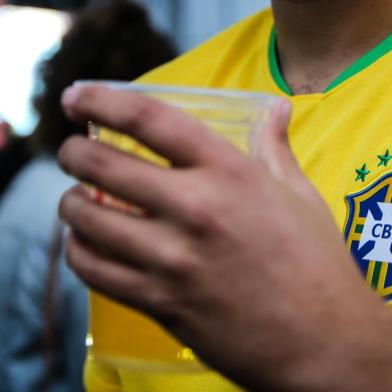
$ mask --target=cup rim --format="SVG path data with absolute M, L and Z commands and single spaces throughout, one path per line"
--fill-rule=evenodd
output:
M 74 85 L 99 85 L 117 89 L 139 93 L 153 93 L 186 95 L 203 96 L 214 98 L 224 98 L 253 101 L 259 102 L 264 104 L 273 102 L 280 96 L 272 94 L 255 92 L 239 89 L 214 88 L 185 86 L 178 86 L 159 84 L 150 84 L 126 81 L 108 80 L 79 80 L 74 83 Z

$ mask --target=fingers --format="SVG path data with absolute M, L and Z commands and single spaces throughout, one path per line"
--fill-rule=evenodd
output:
M 72 119 L 82 121 L 93 121 L 101 125 L 126 133 L 177 165 L 182 166 L 188 166 L 207 161 L 214 160 L 220 149 L 226 146 L 217 136 L 212 133 L 198 121 L 182 112 L 148 97 L 126 91 L 115 90 L 107 87 L 90 85 L 89 86 L 75 85 L 66 90 L 63 95 L 62 101 L 65 112 Z
M 301 169 L 289 143 L 288 130 L 292 113 L 292 104 L 286 99 L 281 99 L 273 106 L 270 116 L 269 122 L 262 132 L 254 142 L 256 146 L 256 151 L 254 151 L 255 158 L 262 161 L 263 165 L 267 164 L 273 177 L 294 187 L 296 191 L 310 198 L 318 197 L 317 193 Z
M 83 281 L 97 291 L 103 292 L 108 295 L 119 301 L 136 308 L 154 314 L 152 301 L 149 298 L 149 294 L 157 290 L 156 285 L 153 285 L 147 274 L 133 268 L 129 265 L 125 266 L 120 263 L 116 263 L 109 259 L 99 254 L 83 241 L 74 234 L 69 235 L 66 248 L 67 259 L 70 266 L 79 276 Z
M 67 140 L 62 147 L 58 155 L 59 162 L 66 172 L 82 181 L 93 185 L 133 205 L 144 208 L 151 212 L 167 208 L 171 208 L 168 191 L 175 188 L 174 179 L 174 172 L 140 159 L 130 154 L 119 151 L 101 143 L 97 143 L 80 136 L 76 136 Z
M 280 178 L 286 175 L 287 170 L 293 163 L 297 166 L 295 157 L 293 155 L 290 149 L 288 138 L 288 130 L 291 114 L 291 106 L 290 102 L 284 99 L 280 99 L 272 108 L 268 122 L 264 129 L 257 135 L 257 139 L 253 141 L 255 147 L 253 150 L 253 154 L 256 159 L 260 159 L 268 164 L 272 172 L 276 177 Z
M 170 273 L 171 267 L 176 268 L 177 264 L 186 263 L 189 259 L 186 248 L 187 242 L 179 230 L 176 230 L 162 220 L 158 221 L 150 219 L 135 217 L 128 214 L 99 205 L 91 201 L 80 188 L 74 188 L 63 196 L 60 206 L 60 215 L 71 227 L 75 232 L 93 246 L 106 254 L 110 254 L 119 259 L 133 262 L 132 266 L 141 269 L 153 269 Z

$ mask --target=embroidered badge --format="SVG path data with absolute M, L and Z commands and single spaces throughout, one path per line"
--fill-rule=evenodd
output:
M 347 244 L 351 252 L 357 261 L 359 267 L 369 283 L 375 288 L 382 297 L 389 301 L 392 300 L 392 188 L 392 172 L 389 172 L 366 187 L 358 192 L 347 195 L 346 200 L 348 211 L 347 219 L 344 233 Z

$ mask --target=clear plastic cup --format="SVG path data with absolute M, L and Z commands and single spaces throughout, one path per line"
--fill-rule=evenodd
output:
M 182 372 L 202 371 L 206 369 L 189 348 L 185 347 L 152 320 L 138 312 L 118 304 L 96 293 L 90 292 L 90 331 L 87 341 L 90 348 L 90 355 L 94 355 L 94 360 L 101 361 L 114 367 L 130 370 L 164 372 L 171 371 Z M 227 139 L 245 153 L 250 152 L 252 136 L 261 130 L 269 115 L 271 107 L 277 97 L 263 94 L 213 89 L 185 88 L 151 85 L 131 84 L 127 82 L 100 82 L 108 87 L 142 94 L 155 98 L 179 109 L 197 118 L 215 132 Z M 99 141 L 138 155 L 157 164 L 171 166 L 169 162 L 129 137 L 95 125 L 90 125 L 90 136 Z M 90 189 L 96 201 L 135 213 L 142 213 L 136 206 L 130 206 L 96 189 Z

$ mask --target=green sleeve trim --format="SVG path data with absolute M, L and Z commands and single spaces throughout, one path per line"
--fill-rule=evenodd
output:
M 277 56 L 277 36 L 275 26 L 271 32 L 269 44 L 269 53 L 268 53 L 270 69 L 271 74 L 275 82 L 282 91 L 291 97 L 293 95 L 289 87 L 286 83 L 281 73 L 279 64 Z
M 392 50 L 392 34 L 380 43 L 374 48 L 358 60 L 348 68 L 344 71 L 326 88 L 325 93 L 331 90 L 350 78 L 354 76 L 372 64 Z
M 392 34 L 384 40 L 339 75 L 324 91 L 325 94 L 365 69 L 392 50 Z M 290 96 L 294 96 L 290 88 L 285 81 L 281 73 L 277 52 L 277 35 L 275 27 L 273 27 L 270 37 L 269 46 L 269 51 L 268 55 L 269 59 L 270 71 L 273 78 L 278 87 L 286 94 Z

